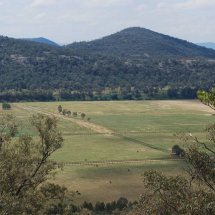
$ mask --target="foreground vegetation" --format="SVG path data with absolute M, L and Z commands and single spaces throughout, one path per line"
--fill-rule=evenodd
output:
M 161 172 L 153 171 L 148 171 L 144 173 L 144 183 L 148 191 L 141 196 L 138 209 L 136 210 L 138 214 L 157 214 L 161 215 L 172 214 L 174 215 L 179 214 L 183 214 L 200 215 L 207 214 L 211 215 L 215 214 L 215 171 L 214 167 L 215 151 L 214 152 L 215 144 L 215 125 L 214 123 L 206 127 L 207 141 L 203 141 L 191 134 L 188 136 L 184 136 L 184 140 L 187 144 L 185 155 L 187 163 L 187 170 L 188 176 L 186 177 L 179 175 L 172 177 L 168 177 Z M 198 94 L 200 101 L 215 110 L 215 92 L 213 88 L 210 92 L 199 91 Z
M 53 118 L 46 117 L 42 115 L 34 115 L 31 120 L 32 126 L 34 126 L 38 133 L 38 139 L 32 138 L 28 134 L 22 135 L 18 138 L 14 137 L 18 131 L 18 127 L 13 116 L 11 115 L 5 115 L 1 118 L 0 129 L 0 185 L 0 213 L 3 214 L 51 214 L 55 205 L 63 202 L 66 194 L 66 188 L 53 184 L 47 182 L 48 179 L 57 167 L 56 163 L 49 160 L 49 157 L 58 149 L 62 146 L 63 139 L 61 135 L 57 130 L 56 120 Z

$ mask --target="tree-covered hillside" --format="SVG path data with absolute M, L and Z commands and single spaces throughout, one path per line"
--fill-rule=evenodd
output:
M 196 89 L 207 89 L 214 85 L 215 79 L 215 51 L 199 47 L 190 43 L 152 32 L 148 30 L 136 28 L 131 28 L 116 34 L 97 41 L 92 42 L 88 49 L 84 48 L 89 43 L 83 43 L 62 47 L 56 47 L 30 41 L 18 40 L 5 37 L 0 37 L 0 100 L 8 101 L 25 100 L 54 100 L 58 99 L 71 100 L 125 99 L 180 98 L 194 98 L 196 94 Z M 125 42 L 122 42 L 123 34 Z M 165 50 L 165 46 L 169 44 Z
M 149 30 L 143 28 L 135 27 L 123 30 L 117 33 L 94 41 L 86 42 L 74 43 L 67 46 L 73 49 L 79 50 L 86 51 L 90 53 L 94 53 L 108 55 L 113 55 L 131 57 L 135 58 L 140 57 L 197 57 L 201 56 L 208 57 L 215 57 L 215 51 L 207 49 L 186 41 L 178 39 Z

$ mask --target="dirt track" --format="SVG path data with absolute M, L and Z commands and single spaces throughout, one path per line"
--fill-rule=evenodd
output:
M 53 113 L 42 110 L 41 109 L 30 106 L 16 105 L 17 108 L 20 108 L 27 111 L 32 111 L 50 116 L 54 116 L 54 117 L 63 119 L 69 121 L 70 121 L 80 126 L 91 130 L 99 134 L 102 134 L 108 136 L 116 136 L 121 138 L 127 141 L 133 142 L 134 143 L 139 144 L 150 149 L 165 152 L 169 152 L 169 150 L 166 150 L 155 145 L 149 144 L 143 141 L 134 139 L 134 138 L 118 133 L 115 132 L 109 129 L 99 125 L 95 124 L 91 122 L 87 122 L 82 120 L 67 117 L 60 114 Z
M 17 105 L 15 106 L 17 107 L 28 111 L 32 111 L 43 114 L 50 116 L 54 116 L 54 117 L 63 119 L 69 121 L 70 121 L 80 126 L 91 130 L 97 133 L 107 135 L 113 135 L 114 133 L 115 132 L 111 130 L 99 125 L 95 124 L 91 122 L 87 122 L 82 120 L 67 117 L 60 114 L 57 114 L 41 110 L 41 109 L 29 106 Z

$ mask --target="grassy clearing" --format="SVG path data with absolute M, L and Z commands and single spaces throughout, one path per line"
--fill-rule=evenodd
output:
M 22 103 L 21 105 L 35 107 L 48 112 L 57 113 L 57 106 L 61 105 L 68 110 L 87 113 L 87 117 L 91 117 L 93 124 L 100 125 L 116 132 L 121 135 L 103 135 L 91 130 L 82 127 L 74 122 L 68 121 L 63 119 L 59 119 L 59 127 L 65 139 L 63 148 L 56 153 L 52 158 L 61 162 L 78 162 L 116 160 L 155 159 L 159 158 L 162 159 L 170 158 L 171 148 L 174 144 L 184 145 L 174 135 L 179 132 L 191 132 L 195 135 L 205 139 L 203 131 L 207 124 L 214 122 L 214 117 L 211 110 L 197 101 L 140 101 L 136 102 L 132 101 L 122 101 L 117 102 L 60 102 L 38 103 Z M 83 194 L 77 198 L 78 201 L 87 200 L 95 201 L 100 200 L 109 201 L 117 198 L 121 196 L 125 196 L 131 199 L 136 199 L 138 195 L 142 192 L 142 183 L 141 174 L 144 170 L 153 168 L 163 171 L 169 174 L 174 174 L 182 171 L 182 166 L 181 162 L 163 161 L 159 163 L 131 164 L 104 165 L 94 166 L 65 166 L 64 171 L 59 173 L 56 178 L 56 182 L 67 186 L 73 190 L 78 190 Z M 36 112 L 23 110 L 16 108 L 16 103 L 8 113 L 14 113 L 17 117 L 21 126 L 20 133 L 28 133 L 31 135 L 36 135 L 35 130 L 31 127 L 27 118 Z M 158 150 L 154 149 L 156 146 Z
M 77 136 L 70 136 L 65 137 L 64 147 L 55 154 L 53 158 L 59 161 L 64 162 L 70 162 L 93 161 L 117 160 L 145 159 L 163 158 L 170 156 L 162 152 L 158 151 L 147 148 L 139 144 L 134 143 L 130 141 L 123 140 L 122 138 L 114 136 L 90 135 L 91 136 L 85 135 Z
M 193 100 L 177 101 L 105 101 L 97 102 L 99 101 L 93 102 L 73 102 L 75 101 L 69 102 L 34 102 L 22 103 L 34 107 L 39 107 L 45 110 L 57 112 L 57 106 L 62 105 L 63 107 L 72 111 L 78 111 L 87 113 L 89 115 L 95 115 L 118 114 L 126 114 L 130 113 L 132 114 L 137 113 L 166 114 L 178 113 L 180 114 L 184 112 L 189 113 L 211 113 L 211 110 L 198 102 L 199 101 Z

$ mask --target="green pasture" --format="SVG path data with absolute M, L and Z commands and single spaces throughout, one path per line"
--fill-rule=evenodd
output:
M 153 159 L 158 158 L 169 158 L 171 153 L 171 147 L 175 144 L 184 145 L 175 135 L 179 133 L 191 133 L 204 139 L 204 130 L 206 126 L 214 121 L 211 110 L 197 101 L 122 101 L 104 102 L 60 102 L 38 103 L 22 103 L 25 105 L 38 108 L 47 112 L 57 113 L 57 106 L 61 104 L 63 108 L 80 113 L 83 112 L 90 118 L 92 123 L 105 127 L 113 131 L 117 134 L 111 136 L 98 134 L 97 132 L 81 127 L 73 122 L 59 119 L 59 128 L 62 132 L 65 140 L 64 147 L 52 157 L 58 161 L 65 162 L 98 161 L 111 160 Z
M 76 136 L 66 136 L 65 139 L 64 147 L 54 154 L 53 158 L 61 162 L 76 162 L 97 161 L 120 160 L 145 159 L 166 158 L 170 155 L 161 151 L 152 149 L 125 139 L 115 136 L 93 135 L 78 135 Z
M 177 175 L 179 172 L 185 174 L 185 165 L 183 161 L 180 162 L 176 161 L 156 161 L 152 162 L 148 162 L 144 164 L 125 164 L 109 165 L 87 166 L 66 166 L 62 172 L 56 176 L 55 182 L 65 186 L 74 191 L 79 191 L 81 195 L 75 197 L 75 202 L 79 203 L 83 201 L 83 200 L 92 202 L 101 201 L 112 201 L 117 199 L 121 197 L 127 197 L 131 201 L 137 200 L 142 193 L 144 193 L 143 180 L 143 172 L 150 169 L 162 171 L 164 173 L 168 175 Z

